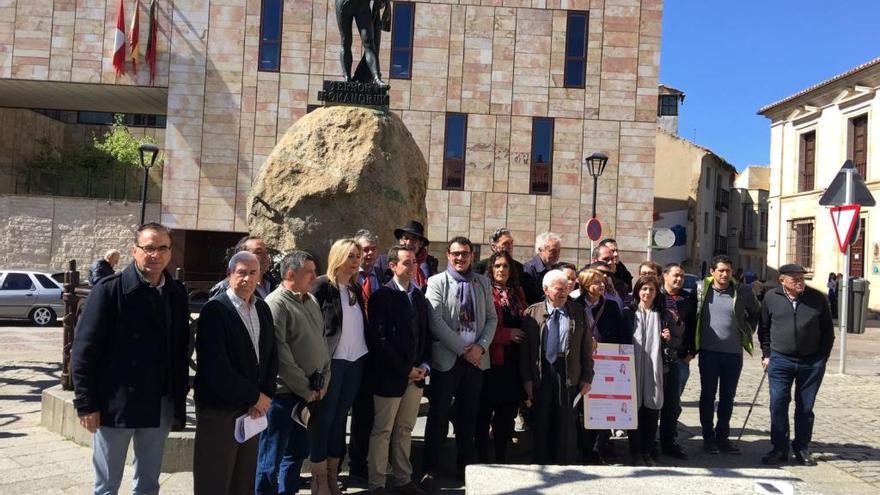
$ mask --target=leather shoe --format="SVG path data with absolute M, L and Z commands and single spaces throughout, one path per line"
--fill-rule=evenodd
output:
M 761 462 L 766 465 L 778 465 L 787 464 L 788 460 L 788 453 L 780 451 L 774 449 L 766 455 L 762 457 Z
M 719 450 L 723 453 L 728 454 L 737 455 L 741 454 L 741 451 L 738 446 L 737 446 L 727 438 L 717 439 L 716 444 Z
M 434 476 L 430 474 L 425 474 L 421 480 L 419 484 L 421 489 L 428 494 L 436 493 L 438 489 L 438 485 L 436 480 Z
M 810 452 L 806 449 L 795 449 L 792 455 L 792 457 L 796 463 L 805 466 L 815 466 L 818 464 Z
M 720 449 L 716 444 L 714 440 L 704 440 L 703 445 L 703 449 L 706 453 L 714 455 L 720 454 Z
M 671 443 L 673 444 L 663 446 L 661 450 L 664 455 L 677 459 L 682 460 L 688 460 L 688 455 L 680 445 L 676 443 Z

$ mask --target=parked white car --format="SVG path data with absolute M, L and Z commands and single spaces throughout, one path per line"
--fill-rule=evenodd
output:
M 54 279 L 52 273 L 26 270 L 0 270 L 0 318 L 24 318 L 28 319 L 37 326 L 45 326 L 54 324 L 58 315 L 64 313 L 64 306 L 62 300 L 62 285 Z

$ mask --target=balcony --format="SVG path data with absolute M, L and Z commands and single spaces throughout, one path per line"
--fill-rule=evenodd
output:
M 715 245 L 714 254 L 717 255 L 724 254 L 728 254 L 728 238 L 724 236 L 716 235 L 715 238 Z
M 725 189 L 717 188 L 716 191 L 715 208 L 720 211 L 726 211 L 729 209 L 730 197 L 730 191 Z

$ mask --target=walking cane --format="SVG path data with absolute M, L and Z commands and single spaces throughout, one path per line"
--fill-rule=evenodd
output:
M 741 430 L 737 439 L 737 443 L 739 443 L 746 427 L 748 421 L 753 409 L 759 394 L 765 380 L 767 376 L 767 370 L 765 369 L 763 373 L 754 397 L 749 408 L 748 412 Z

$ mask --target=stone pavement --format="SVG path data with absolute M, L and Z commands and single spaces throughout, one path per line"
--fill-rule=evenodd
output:
M 92 484 L 91 451 L 40 427 L 40 394 L 43 389 L 57 384 L 60 368 L 61 327 L 40 329 L 13 322 L 0 322 L 0 494 L 90 494 Z M 837 349 L 833 354 L 817 403 L 813 450 L 820 459 L 819 467 L 811 468 L 788 466 L 784 468 L 787 473 L 801 479 L 812 493 L 839 494 L 857 494 L 880 493 L 880 373 L 880 329 L 870 327 L 865 335 L 848 335 L 848 376 L 837 375 Z M 741 443 L 743 456 L 711 456 L 702 452 L 697 408 L 699 375 L 694 362 L 683 405 L 681 441 L 692 456 L 689 462 L 675 464 L 662 457 L 658 468 L 656 474 L 667 473 L 669 467 L 704 468 L 761 468 L 759 457 L 769 449 L 769 420 L 767 384 L 762 389 Z M 762 373 L 759 358 L 747 358 L 738 392 L 732 424 L 733 434 L 738 434 Z M 162 474 L 163 493 L 183 494 L 192 492 L 191 473 Z M 682 484 L 668 491 L 718 493 L 713 486 L 689 486 L 687 476 L 672 476 Z M 122 493 L 130 493 L 131 469 L 127 468 Z M 626 447 L 625 439 L 616 439 L 617 450 L 623 452 Z M 462 493 L 461 487 L 450 484 L 447 493 Z

